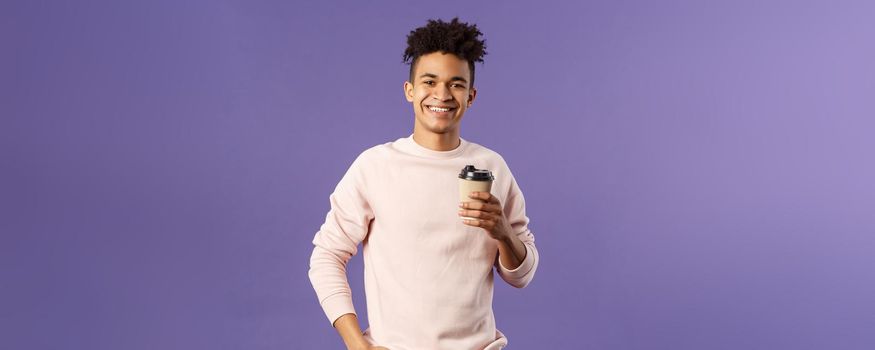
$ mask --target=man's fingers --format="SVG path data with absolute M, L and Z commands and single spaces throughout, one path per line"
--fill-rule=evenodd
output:
M 486 194 L 489 194 L 488 202 L 494 204 L 500 204 L 499 200 L 494 196 L 488 193 Z
M 469 197 L 480 199 L 489 203 L 499 203 L 498 199 L 495 197 L 490 194 L 492 193 L 486 192 L 482 192 L 474 191 L 469 194 Z
M 488 203 L 478 202 L 464 202 L 462 206 L 463 208 L 475 210 L 480 210 L 498 214 L 501 214 L 501 208 L 499 204 L 495 203 Z
M 500 201 L 494 196 L 490 194 L 492 193 L 486 192 L 480 192 L 474 191 L 469 194 L 469 197 L 479 199 L 487 203 L 498 205 L 500 208 Z
M 481 221 L 479 220 L 485 221 L 498 222 L 498 216 L 494 214 L 482 211 L 472 210 L 460 210 L 459 213 L 460 216 L 471 218 L 475 218 L 474 221 Z
M 472 192 L 472 196 L 475 198 L 482 200 L 486 202 L 490 202 L 493 197 L 490 192 Z
M 476 210 L 460 210 L 459 213 L 462 216 L 468 217 L 472 217 L 482 219 L 494 220 L 496 216 L 493 214 L 486 211 Z

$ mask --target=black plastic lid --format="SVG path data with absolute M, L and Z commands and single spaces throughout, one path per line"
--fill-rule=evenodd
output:
M 459 174 L 459 178 L 464 179 L 475 181 L 490 181 L 494 180 L 494 177 L 490 171 L 485 169 L 477 169 L 472 165 L 466 165 Z

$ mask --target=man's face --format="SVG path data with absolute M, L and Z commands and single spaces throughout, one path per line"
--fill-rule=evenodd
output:
M 417 124 L 420 129 L 434 133 L 441 134 L 456 131 L 465 112 L 476 96 L 476 90 L 470 86 L 470 73 L 468 62 L 453 54 L 447 54 L 440 52 L 434 52 L 419 57 L 413 76 L 413 82 L 404 82 L 405 98 L 412 103 Z

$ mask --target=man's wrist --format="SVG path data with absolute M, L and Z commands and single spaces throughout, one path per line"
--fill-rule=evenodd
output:
M 518 268 L 523 262 L 527 255 L 527 248 L 520 238 L 516 236 L 509 236 L 498 241 L 499 258 L 500 262 L 504 268 L 511 270 Z
M 352 346 L 348 346 L 347 349 L 350 350 L 367 350 L 370 348 L 370 344 L 369 344 L 366 342 Z
M 362 350 L 369 349 L 370 345 L 365 339 L 364 337 L 358 337 L 350 342 L 349 344 L 346 344 L 348 349 L 351 350 Z
M 507 249 L 513 246 L 513 241 L 516 237 L 512 235 L 509 234 L 504 236 L 499 239 L 498 240 L 499 243 L 504 245 Z
M 365 338 L 359 326 L 357 318 L 353 312 L 348 314 L 345 314 L 336 320 L 334 325 L 341 337 L 347 349 L 353 350 L 354 349 L 368 349 L 370 345 Z

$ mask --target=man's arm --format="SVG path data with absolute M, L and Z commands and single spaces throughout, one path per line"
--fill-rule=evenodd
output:
M 357 247 L 366 237 L 374 215 L 366 196 L 361 166 L 362 157 L 358 156 L 329 197 L 331 206 L 324 223 L 313 239 L 314 248 L 310 260 L 309 277 L 322 308 L 331 324 L 336 327 L 347 347 L 354 349 L 366 343 L 356 318 L 347 276 L 346 266 L 350 258 L 357 253 Z
M 484 228 L 486 234 L 498 242 L 498 255 L 495 262 L 496 268 L 500 276 L 511 285 L 518 288 L 523 288 L 532 280 L 538 263 L 538 253 L 534 243 L 534 237 L 528 228 L 528 219 L 525 214 L 524 198 L 513 180 L 510 193 L 507 197 L 507 202 L 503 203 L 490 193 L 474 191 L 468 195 L 481 201 L 471 202 L 460 202 L 459 216 L 472 217 L 476 219 L 464 219 L 463 224 Z
M 355 314 L 345 314 L 335 321 L 334 326 L 343 340 L 348 350 L 354 350 L 387 349 L 382 347 L 373 347 L 364 337 L 356 316 Z
M 510 190 L 502 209 L 509 225 L 511 233 L 506 239 L 500 240 L 498 245 L 499 256 L 495 264 L 498 274 L 509 284 L 518 288 L 524 288 L 531 282 L 537 269 L 539 256 L 535 243 L 534 236 L 528 227 L 529 219 L 526 215 L 524 197 L 515 179 L 512 179 Z
M 518 268 L 523 262 L 527 254 L 527 250 L 525 244 L 516 235 L 512 235 L 504 239 L 498 241 L 499 258 L 502 265 L 512 270 Z

